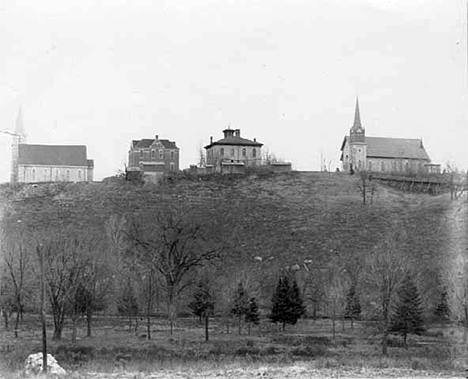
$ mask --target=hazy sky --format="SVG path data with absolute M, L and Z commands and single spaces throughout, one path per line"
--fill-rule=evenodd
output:
M 181 168 L 196 163 L 199 147 L 209 142 L 209 137 L 222 138 L 222 130 L 229 125 L 240 130 L 244 137 L 258 140 L 278 156 L 292 162 L 299 170 L 319 170 L 321 151 L 333 169 L 339 165 L 339 147 L 353 120 L 355 97 L 359 94 L 362 121 L 368 136 L 422 138 L 429 154 L 436 163 L 451 161 L 463 168 L 468 168 L 468 114 L 466 0 L 132 0 L 0 0 L 0 130 L 13 130 L 18 109 L 21 104 L 29 143 L 60 144 L 86 144 L 89 158 L 95 159 L 95 179 L 110 176 L 123 167 L 131 139 L 159 137 L 176 141 L 181 150 Z M 0 182 L 9 180 L 11 136 L 0 134 Z

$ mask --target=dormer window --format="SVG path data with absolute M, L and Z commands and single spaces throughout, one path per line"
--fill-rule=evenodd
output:
M 159 158 L 162 159 L 163 159 L 163 150 L 159 150 Z

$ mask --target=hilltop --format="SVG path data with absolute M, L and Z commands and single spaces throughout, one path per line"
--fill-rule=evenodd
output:
M 344 253 L 375 248 L 398 224 L 406 230 L 409 245 L 408 253 L 434 269 L 436 263 L 442 258 L 448 235 L 444 219 L 451 205 L 448 195 L 433 196 L 400 192 L 379 184 L 372 204 L 363 204 L 357 185 L 358 177 L 337 173 L 293 172 L 275 175 L 234 177 L 175 178 L 159 185 L 147 184 L 140 186 L 121 180 L 116 180 L 103 183 L 57 183 L 34 185 L 21 184 L 0 186 L 3 213 L 2 224 L 5 231 L 20 226 L 26 230 L 54 229 L 69 226 L 79 229 L 103 232 L 104 223 L 113 215 L 137 218 L 141 220 L 150 219 L 152 214 L 162 207 L 190 207 L 200 218 L 200 222 L 216 219 L 222 229 L 218 230 L 229 243 L 229 258 L 240 264 L 248 263 L 253 257 L 272 258 L 279 264 L 294 264 L 309 259 L 317 262 L 327 258 L 332 252 Z

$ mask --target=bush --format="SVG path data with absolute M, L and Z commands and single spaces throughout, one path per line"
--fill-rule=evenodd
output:
M 327 351 L 327 349 L 322 345 L 317 345 L 313 346 L 307 345 L 309 346 L 300 346 L 291 350 L 291 354 L 294 356 L 305 357 L 313 358 L 322 356 L 326 355 Z

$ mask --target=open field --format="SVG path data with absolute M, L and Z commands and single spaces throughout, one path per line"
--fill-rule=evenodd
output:
M 424 336 L 412 336 L 407 350 L 399 346 L 401 342 L 396 336 L 392 338 L 388 357 L 381 356 L 379 341 L 370 324 L 358 321 L 352 331 L 347 321 L 344 331 L 340 322 L 335 338 L 331 337 L 331 320 L 311 320 L 305 319 L 281 332 L 272 324 L 265 320 L 248 335 L 245 325 L 240 336 L 234 324 L 229 334 L 215 321 L 210 329 L 210 341 L 204 341 L 203 329 L 194 318 L 179 319 L 173 335 L 169 334 L 166 321 L 162 319 L 152 319 L 152 341 L 145 338 L 146 325 L 142 321 L 136 333 L 128 330 L 127 320 L 116 317 L 101 317 L 96 321 L 93 338 L 80 338 L 76 344 L 70 344 L 70 333 L 65 333 L 62 341 L 49 341 L 50 351 L 64 368 L 78 378 L 158 378 L 225 377 L 242 378 L 254 375 L 265 377 L 377 377 L 446 377 L 463 376 L 467 361 L 468 346 L 461 344 L 462 335 L 456 326 L 444 327 L 433 325 Z M 40 351 L 40 328 L 38 320 L 28 315 L 17 339 L 13 338 L 13 332 L 2 330 L 0 334 L 0 349 L 2 356 L 2 370 L 6 377 L 19 376 L 25 359 L 29 354 Z M 86 334 L 84 321 L 79 330 L 79 337 Z

